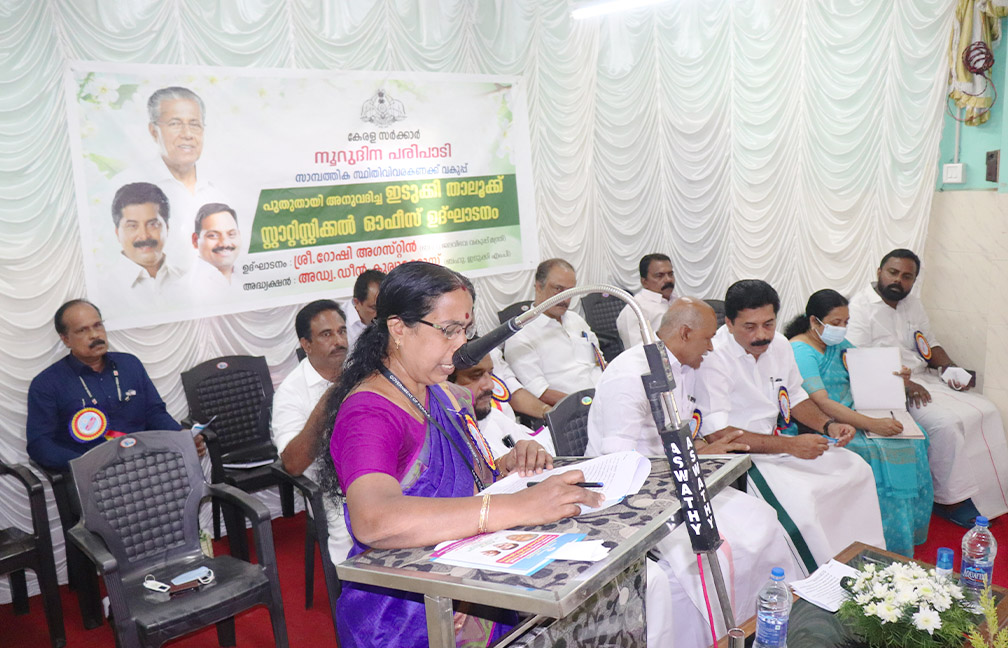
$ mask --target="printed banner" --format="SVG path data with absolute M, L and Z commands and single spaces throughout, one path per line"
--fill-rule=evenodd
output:
M 429 260 L 475 277 L 534 267 L 538 255 L 525 94 L 519 78 L 445 74 L 361 73 L 112 64 L 78 62 L 70 64 L 65 81 L 85 280 L 89 298 L 99 306 L 110 330 L 349 296 L 356 276 L 370 268 L 386 271 L 408 260 Z

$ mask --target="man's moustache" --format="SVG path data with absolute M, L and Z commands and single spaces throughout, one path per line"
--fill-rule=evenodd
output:
M 758 347 L 767 346 L 772 342 L 772 339 L 767 339 L 765 340 L 761 340 L 752 342 L 751 345 L 752 346 Z
M 212 253 L 220 253 L 226 251 L 232 251 L 236 250 L 236 246 L 217 246 L 212 249 Z
M 156 247 L 158 243 L 155 239 L 147 239 L 145 240 L 136 241 L 133 243 L 133 247 L 137 248 L 152 247 Z
M 330 352 L 331 355 L 335 355 L 340 353 L 344 353 L 347 351 L 347 347 L 339 346 L 333 348 Z
M 96 339 L 90 343 L 89 348 L 95 348 L 99 346 L 107 344 L 105 340 L 98 338 L 100 339 Z
M 674 289 L 675 285 L 673 281 L 662 286 L 662 291 Z

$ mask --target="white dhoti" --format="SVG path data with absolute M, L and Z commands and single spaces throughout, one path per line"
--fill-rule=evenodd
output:
M 842 448 L 831 447 L 817 459 L 801 459 L 788 454 L 750 455 L 757 472 L 750 470 L 748 491 L 772 503 L 775 498 L 787 516 L 779 515 L 782 524 L 789 533 L 796 559 L 810 572 L 833 557 L 852 543 L 858 541 L 881 548 L 885 548 L 881 517 L 874 477 L 870 466 L 857 454 Z
M 930 441 L 928 455 L 934 486 L 934 501 L 943 504 L 953 504 L 971 497 L 980 513 L 991 519 L 1008 511 L 1008 446 L 1001 417 L 996 407 L 982 395 L 952 390 L 932 374 L 914 374 L 912 379 L 922 384 L 931 394 L 932 402 L 923 407 L 910 407 L 910 414 L 929 433 Z
M 724 540 L 717 553 L 737 624 L 755 614 L 756 594 L 769 577 L 772 568 L 778 566 L 784 568 L 788 581 L 803 572 L 792 556 L 787 537 L 772 507 L 750 495 L 728 487 L 711 500 L 720 534 Z M 696 556 L 692 550 L 685 525 L 680 525 L 657 545 L 656 550 L 661 559 L 657 564 L 668 580 L 652 579 L 652 569 L 649 573 L 647 605 L 648 643 L 649 647 L 670 646 L 677 648 L 703 648 L 711 644 L 711 636 Z M 704 559 L 704 575 L 716 630 L 719 638 L 727 633 L 708 563 Z M 653 602 L 651 590 L 653 580 L 666 590 L 655 592 Z M 659 624 L 653 633 L 652 624 Z

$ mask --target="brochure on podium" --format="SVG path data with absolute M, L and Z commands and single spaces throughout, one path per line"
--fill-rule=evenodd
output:
M 869 438 L 912 439 L 924 439 L 924 434 L 907 410 L 903 379 L 897 375 L 901 368 L 899 350 L 895 347 L 885 347 L 871 348 L 850 348 L 846 350 L 844 359 L 848 370 L 854 407 L 858 413 L 874 418 L 892 418 L 899 421 L 903 427 L 902 433 L 894 436 L 886 436 L 865 432 Z
M 475 569 L 489 570 L 521 575 L 531 575 L 554 560 L 560 558 L 557 554 L 562 547 L 571 543 L 576 543 L 586 536 L 582 533 L 548 533 L 513 530 L 505 530 L 452 541 L 446 541 L 436 546 L 431 558 L 433 562 Z

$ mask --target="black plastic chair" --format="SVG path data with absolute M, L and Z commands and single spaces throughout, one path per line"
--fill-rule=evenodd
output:
M 705 299 L 704 301 L 714 309 L 717 320 L 717 324 L 719 327 L 724 324 L 725 318 L 725 309 L 723 300 L 711 299 Z
M 68 539 L 69 530 L 80 520 L 80 508 L 76 493 L 73 489 L 69 472 L 54 470 L 43 466 L 34 461 L 30 461 L 31 467 L 43 474 L 50 484 L 56 504 L 64 539 L 69 588 L 75 591 L 83 624 L 86 629 L 94 629 L 103 624 L 103 617 L 100 590 L 95 566 Z
M 325 497 L 319 485 L 304 475 L 295 476 L 288 473 L 279 460 L 272 467 L 278 478 L 290 484 L 302 494 L 305 500 L 305 510 L 307 523 L 305 545 L 305 608 L 310 609 L 313 605 L 314 583 L 314 566 L 315 546 L 318 548 L 329 601 L 334 631 L 338 639 L 336 608 L 337 601 L 341 593 L 341 583 L 329 553 L 328 544 L 329 534 L 324 501 Z
M 18 464 L 12 465 L 0 461 L 0 475 L 12 476 L 24 485 L 28 495 L 33 528 L 31 533 L 15 527 L 0 529 L 0 574 L 7 574 L 12 594 L 13 610 L 16 615 L 28 614 L 29 608 L 25 570 L 30 569 L 36 574 L 40 587 L 45 615 L 53 648 L 61 648 L 66 645 L 66 637 L 52 545 L 43 484 L 26 466 Z
M 194 444 L 186 431 L 143 431 L 101 445 L 69 463 L 82 506 L 82 519 L 70 532 L 70 538 L 99 568 L 107 589 L 118 644 L 121 648 L 156 647 L 171 639 L 216 623 L 220 645 L 235 646 L 234 615 L 261 604 L 268 607 L 276 646 L 286 648 L 288 642 L 268 509 L 261 502 L 227 484 L 206 484 Z M 241 510 L 252 522 L 258 565 L 230 556 L 207 558 L 200 548 L 198 517 L 200 502 L 207 495 Z M 213 582 L 175 597 L 148 590 L 143 584 L 147 574 L 164 583 L 181 574 L 204 565 L 214 573 Z
M 587 427 L 588 414 L 595 391 L 594 389 L 586 389 L 567 395 L 556 404 L 554 408 L 546 413 L 546 421 L 552 437 L 557 456 L 583 456 L 588 442 Z
M 527 311 L 531 308 L 532 302 L 531 300 L 527 301 L 522 301 L 514 303 L 500 311 L 498 311 L 498 318 L 500 323 L 504 323 L 512 318 L 521 314 Z
M 599 340 L 600 350 L 607 361 L 611 361 L 624 350 L 622 341 L 619 335 L 616 322 L 619 314 L 626 304 L 619 298 L 608 294 L 598 293 L 592 293 L 581 297 L 582 310 L 586 321 Z
M 270 427 L 273 387 L 265 357 L 227 356 L 206 361 L 181 374 L 183 386 L 189 407 L 189 418 L 199 423 L 212 422 L 204 432 L 211 463 L 211 482 L 227 483 L 249 493 L 279 485 L 284 517 L 291 517 L 294 512 L 293 490 L 290 485 L 279 482 L 268 464 L 253 468 L 228 468 L 224 465 L 264 461 L 273 462 L 278 455 L 271 436 Z M 223 512 L 233 554 L 243 558 L 249 556 L 244 524 L 239 524 L 237 512 Z M 215 539 L 220 537 L 220 508 L 215 505 L 213 509 Z

